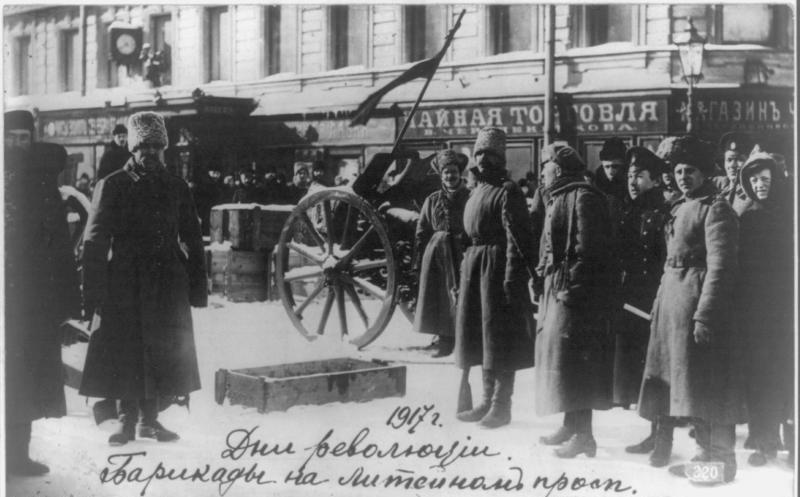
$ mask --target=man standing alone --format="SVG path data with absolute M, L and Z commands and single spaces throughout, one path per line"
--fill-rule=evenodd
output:
M 135 438 L 134 430 L 141 412 L 138 437 L 154 438 L 162 442 L 177 440 L 179 436 L 159 423 L 157 417 L 163 401 L 185 396 L 200 388 L 190 306 L 203 307 L 207 304 L 206 278 L 200 224 L 186 181 L 165 171 L 164 151 L 168 143 L 163 117 L 150 111 L 131 115 L 128 123 L 131 133 L 130 148 L 134 155 L 123 168 L 98 183 L 93 202 L 93 212 L 86 226 L 84 248 L 84 299 L 103 316 L 101 327 L 92 337 L 87 355 L 80 393 L 88 396 L 120 399 L 120 427 L 109 439 L 110 445 L 122 445 Z
M 63 417 L 66 413 L 63 371 L 58 326 L 66 318 L 79 315 L 80 300 L 77 275 L 65 210 L 57 185 L 57 177 L 66 164 L 66 151 L 59 145 L 33 142 L 34 120 L 28 111 L 10 111 L 4 115 L 5 137 L 4 161 L 5 177 L 5 334 L 6 470 L 8 474 L 30 476 L 42 475 L 50 471 L 47 466 L 29 458 L 32 421 L 45 417 Z

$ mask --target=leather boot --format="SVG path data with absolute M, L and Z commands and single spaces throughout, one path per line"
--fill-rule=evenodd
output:
M 592 409 L 583 409 L 571 412 L 572 423 L 575 433 L 565 444 L 555 450 L 555 455 L 560 458 L 573 458 L 583 453 L 590 457 L 595 457 L 597 448 L 596 442 L 592 434 Z
M 479 405 L 470 410 L 457 413 L 457 419 L 464 422 L 478 422 L 487 414 L 490 409 L 495 387 L 495 376 L 493 371 L 484 369 L 482 372 L 483 388 L 483 399 Z
M 656 432 L 654 439 L 654 449 L 649 458 L 651 467 L 663 467 L 669 464 L 672 449 L 673 439 L 673 426 L 667 419 L 659 419 L 657 423 Z
M 110 436 L 108 441 L 111 446 L 119 446 L 124 445 L 130 441 L 135 440 L 135 430 L 139 412 L 137 402 L 132 400 L 120 400 L 119 418 L 119 424 L 116 430 Z
M 571 459 L 583 453 L 584 454 L 591 458 L 595 457 L 597 448 L 596 442 L 592 435 L 588 433 L 576 433 L 562 446 L 555 449 L 555 455 L 560 458 Z
M 637 454 L 646 454 L 651 452 L 654 450 L 656 443 L 655 439 L 656 437 L 656 428 L 657 424 L 654 420 L 651 424 L 651 431 L 649 435 L 643 440 L 637 444 L 625 447 L 625 451 L 628 453 Z
M 29 454 L 29 448 L 31 436 L 31 421 L 19 423 L 6 423 L 6 470 L 8 475 L 23 476 L 40 476 L 49 472 L 49 467 L 39 462 L 30 459 Z
M 159 442 L 171 442 L 176 441 L 180 438 L 178 434 L 167 429 L 157 421 L 158 411 L 158 403 L 156 399 L 145 399 L 140 402 L 140 407 L 142 411 L 142 421 L 137 432 L 140 438 L 151 438 L 155 439 Z
M 509 424 L 511 419 L 511 399 L 513 391 L 515 376 L 515 371 L 499 371 L 496 376 L 494 392 L 489 411 L 480 421 L 480 426 L 491 429 L 500 427 Z
M 539 441 L 543 444 L 552 446 L 555 445 L 560 445 L 569 440 L 575 434 L 574 424 L 572 418 L 573 418 L 572 413 L 568 412 L 564 414 L 564 420 L 561 427 L 550 435 L 540 437 Z
M 455 338 L 450 336 L 439 336 L 439 340 L 435 351 L 432 355 L 433 358 L 439 358 L 448 356 L 453 353 L 455 342 Z

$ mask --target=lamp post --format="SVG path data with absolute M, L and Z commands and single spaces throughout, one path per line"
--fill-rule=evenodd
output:
M 707 39 L 699 34 L 693 24 L 691 17 L 687 17 L 688 26 L 684 31 L 673 34 L 673 41 L 678 48 L 684 81 L 688 84 L 687 101 L 687 110 L 686 114 L 687 122 L 686 131 L 690 134 L 693 130 L 693 109 L 694 105 L 693 96 L 693 91 L 694 87 L 702 78 L 702 70 L 704 47 Z

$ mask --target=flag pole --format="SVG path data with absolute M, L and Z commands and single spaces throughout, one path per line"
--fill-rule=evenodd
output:
M 429 85 L 435 74 L 435 72 L 428 78 L 427 78 L 414 104 L 405 121 L 403 126 L 396 139 L 391 154 L 393 155 L 398 151 L 400 144 L 411 122 L 412 118 L 419 106 Z M 449 31 L 444 44 L 438 55 L 439 59 L 437 62 L 437 70 L 439 64 L 444 56 L 452 41 L 456 31 L 460 28 L 461 21 L 466 12 L 466 9 L 462 9 L 452 29 Z

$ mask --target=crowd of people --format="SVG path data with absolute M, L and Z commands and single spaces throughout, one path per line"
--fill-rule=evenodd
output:
M 561 426 L 539 442 L 556 447 L 556 457 L 596 456 L 592 411 L 636 405 L 642 418 L 650 422 L 650 435 L 625 450 L 648 456 L 652 467 L 669 465 L 674 427 L 691 423 L 699 452 L 693 461 L 722 463 L 724 482 L 735 479 L 735 425 L 748 422 L 749 464 L 761 467 L 783 446 L 793 452 L 793 204 L 785 162 L 739 134 L 725 135 L 719 148 L 692 135 L 666 138 L 655 152 L 610 138 L 600 152 L 601 167 L 592 175 L 576 150 L 563 143 L 545 148 L 537 186 L 528 181 L 529 196 L 506 173 L 506 133 L 495 127 L 478 132 L 472 159 L 448 149 L 438 152 L 431 165 L 441 178 L 441 187 L 425 200 L 417 221 L 415 247 L 420 284 L 414 330 L 437 336 L 436 356 L 455 354 L 455 365 L 463 371 L 457 419 L 491 429 L 510 424 L 516 371 L 534 367 L 537 415 L 564 414 Z M 32 420 L 65 415 L 59 343 L 53 332 L 65 318 L 89 314 L 103 321 L 89 345 L 80 394 L 104 399 L 120 422 L 108 443 L 122 446 L 138 436 L 169 442 L 180 437 L 157 421 L 159 411 L 200 388 L 190 308 L 208 304 L 201 222 L 205 191 L 167 172 L 163 154 L 169 143 L 163 116 L 150 112 L 137 113 L 114 131 L 117 150 L 105 165 L 112 169 L 96 184 L 82 245 L 82 286 L 77 280 L 63 203 L 58 201 L 57 177 L 67 161 L 63 147 L 34 142 L 32 114 L 17 110 L 5 113 L 6 255 L 6 452 L 9 474 L 42 475 L 48 468 L 27 456 Z M 231 201 L 273 203 L 280 179 L 267 177 L 260 187 L 246 171 Z M 325 186 L 321 164 L 298 169 L 285 198 L 296 202 L 309 189 Z M 474 406 L 464 387 L 473 366 L 482 366 L 482 396 Z M 684 464 L 669 469 L 685 477 Z M 210 171 L 209 180 L 220 181 L 219 171 Z M 724 165 L 724 175 L 717 175 L 717 161 Z
M 501 129 L 485 128 L 477 135 L 469 194 L 456 172 L 463 172 L 466 163 L 452 151 L 441 151 L 434 162 L 442 179 L 442 189 L 428 197 L 417 226 L 417 250 L 423 253 L 415 330 L 438 335 L 436 357 L 455 352 L 455 364 L 463 370 L 461 394 L 471 366 L 482 365 L 483 398 L 476 407 L 460 400 L 457 418 L 493 429 L 510 423 L 515 371 L 535 366 L 535 411 L 540 415 L 563 413 L 563 424 L 540 443 L 555 446 L 556 457 L 595 456 L 597 447 L 592 430 L 592 411 L 637 405 L 639 414 L 651 424 L 650 435 L 625 450 L 648 455 L 651 466 L 662 467 L 670 463 L 673 428 L 690 423 L 699 449 L 693 463 L 721 463 L 723 482 L 733 481 L 737 469 L 734 451 L 736 424 L 748 423 L 749 465 L 764 466 L 783 446 L 793 454 L 793 280 L 792 197 L 784 160 L 752 143 L 746 134 L 728 133 L 718 147 L 691 135 L 666 138 L 655 152 L 643 147 L 628 147 L 618 138 L 607 139 L 600 153 L 601 167 L 592 174 L 576 150 L 562 143 L 544 149 L 540 180 L 526 209 L 524 189 L 508 179 L 505 163 L 505 135 Z M 686 477 L 687 464 L 672 465 L 669 472 Z M 724 165 L 724 174 L 718 176 L 717 160 Z M 532 306 L 538 306 L 535 324 Z

